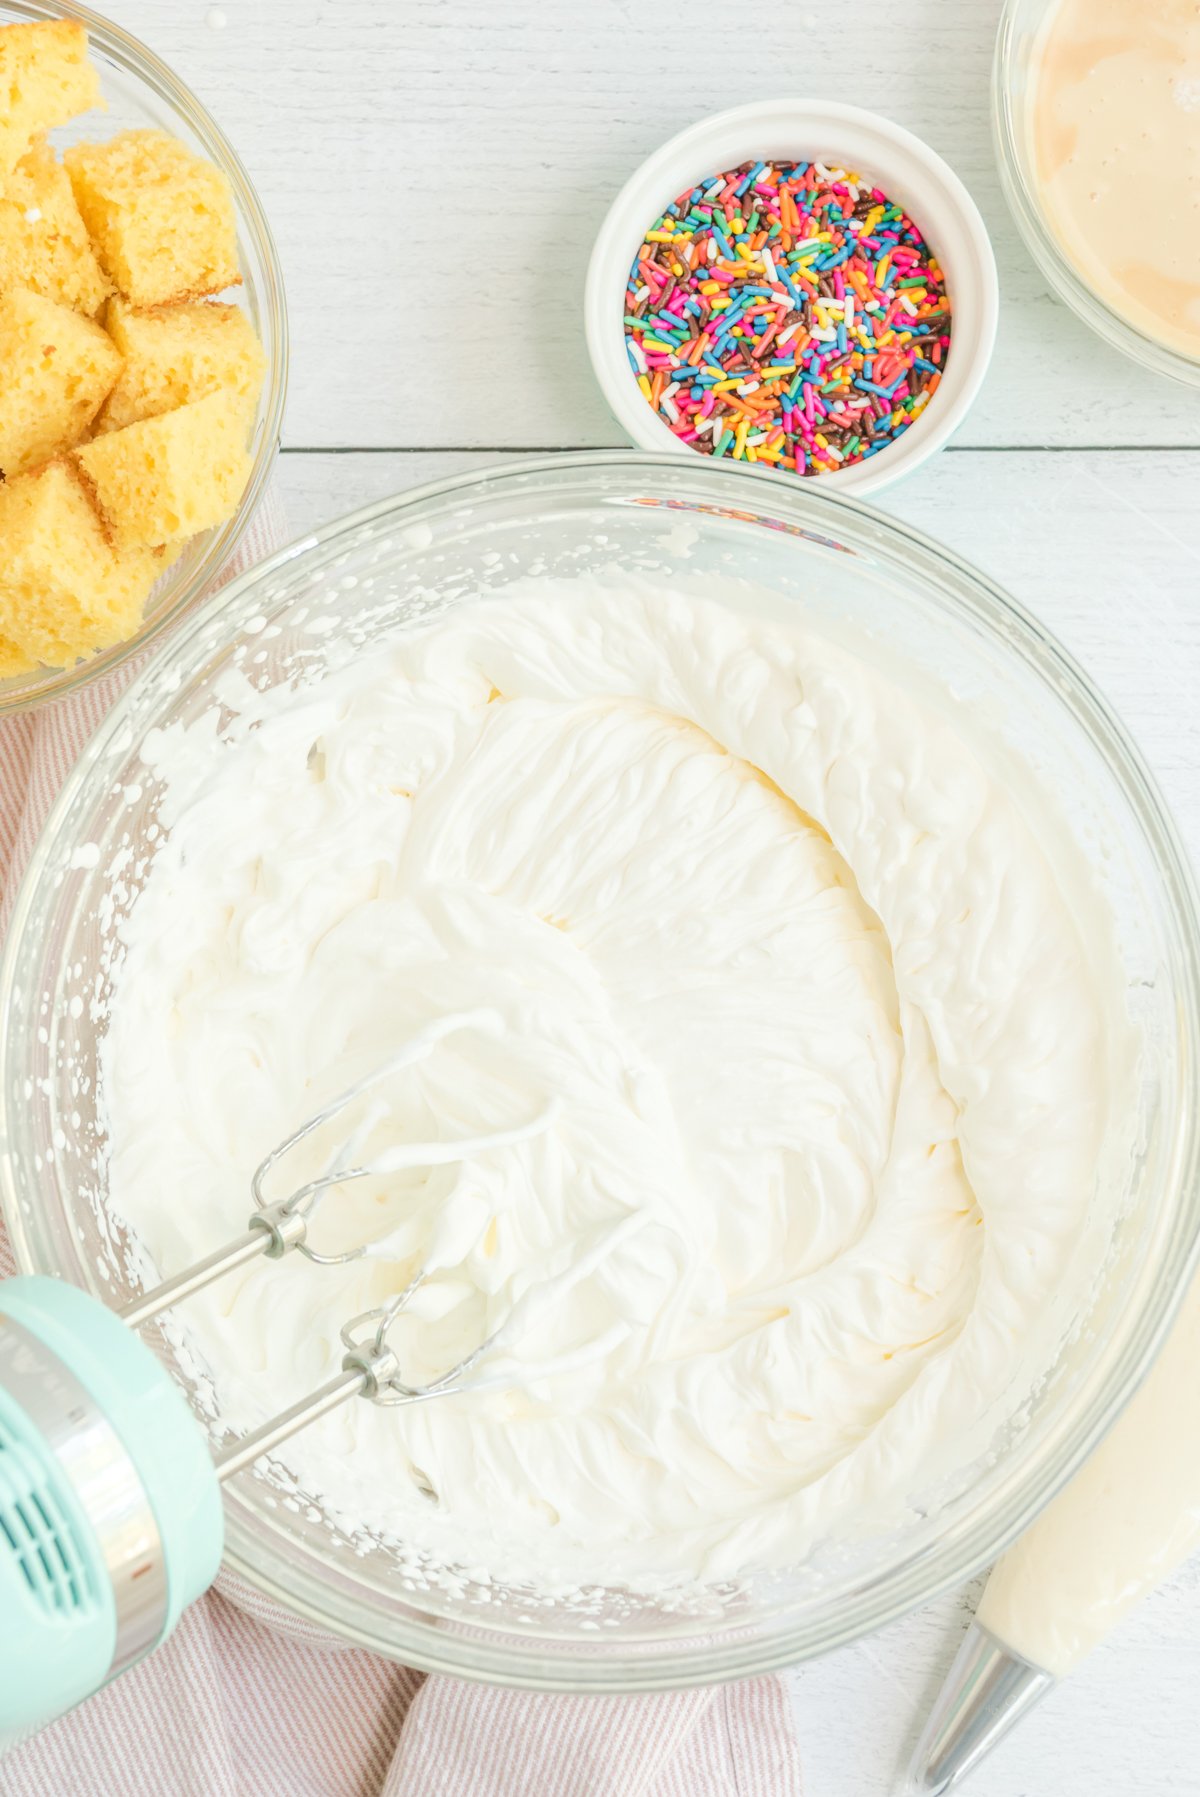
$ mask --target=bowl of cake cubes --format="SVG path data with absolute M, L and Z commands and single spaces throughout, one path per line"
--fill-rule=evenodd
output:
M 262 209 L 238 158 L 204 107 L 153 53 L 115 26 L 80 7 L 0 0 L 0 673 L 0 713 L 27 708 L 114 668 L 212 588 L 235 552 L 263 496 L 279 442 L 286 384 L 287 331 L 280 266 Z

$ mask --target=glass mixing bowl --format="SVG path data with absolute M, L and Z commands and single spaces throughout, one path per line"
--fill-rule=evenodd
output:
M 280 442 L 288 372 L 288 335 L 281 264 L 265 215 L 247 174 L 229 142 L 202 104 L 155 54 L 120 27 L 70 0 L 0 0 L 0 25 L 68 17 L 80 21 L 88 32 L 91 59 L 97 68 L 108 111 L 89 113 L 50 135 L 60 149 L 78 141 L 101 141 L 133 127 L 164 130 L 221 169 L 231 187 L 235 207 L 241 287 L 228 296 L 245 309 L 265 350 L 267 367 L 250 437 L 252 467 L 247 487 L 235 514 L 223 524 L 192 539 L 150 595 L 142 628 L 132 637 L 64 670 L 43 668 L 0 682 L 0 714 L 22 710 L 64 693 L 120 664 L 207 592 L 240 543 L 266 489 Z
M 992 125 L 995 151 L 1004 195 L 1028 249 L 1053 291 L 1106 342 L 1151 370 L 1193 385 L 1200 385 L 1200 361 L 1152 337 L 1107 303 L 1091 286 L 1065 248 L 1046 211 L 1039 188 L 1032 122 L 1034 89 L 1042 39 L 1058 0 L 1006 0 L 998 31 L 992 69 Z
M 429 1588 L 389 1550 L 340 1536 L 315 1499 L 261 1467 L 226 1488 L 229 1565 L 296 1614 L 409 1664 L 513 1685 L 594 1691 L 661 1688 L 752 1674 L 830 1649 L 879 1626 L 976 1570 L 1025 1526 L 1115 1418 L 1155 1351 L 1189 1271 L 1200 1223 L 1196 1114 L 1200 942 L 1195 895 L 1175 833 L 1135 748 L 1079 669 L 1029 615 L 965 562 L 864 507 L 743 470 L 633 452 L 557 458 L 445 481 L 366 509 L 295 544 L 235 581 L 159 647 L 81 756 L 48 822 L 15 905 L 0 981 L 0 1194 L 21 1268 L 56 1272 L 119 1306 L 133 1292 L 118 1230 L 103 1215 L 103 1129 L 96 1116 L 97 1028 L 108 978 L 106 948 L 137 890 L 140 862 L 157 829 L 155 779 L 138 754 L 148 730 L 237 710 L 239 689 L 316 678 L 355 644 L 379 642 L 483 590 L 499 605 L 505 579 L 622 563 L 673 577 L 741 574 L 817 628 L 850 629 L 876 652 L 935 672 L 1037 771 L 1053 825 L 1076 835 L 1113 910 L 1130 1011 L 1143 1035 L 1135 1151 L 1105 1227 L 1106 1262 L 1051 1366 L 998 1417 L 986 1451 L 934 1490 L 910 1494 L 898 1526 L 848 1537 L 809 1563 L 707 1594 L 699 1607 L 595 1593 L 587 1615 L 522 1591 Z M 175 1366 L 198 1409 L 196 1365 Z

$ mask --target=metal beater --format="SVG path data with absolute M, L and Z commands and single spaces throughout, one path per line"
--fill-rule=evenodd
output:
M 261 1256 L 278 1261 L 294 1249 L 321 1266 L 341 1265 L 363 1257 L 371 1250 L 368 1242 L 338 1253 L 320 1253 L 307 1241 L 309 1222 L 325 1194 L 336 1187 L 405 1167 L 454 1164 L 476 1154 L 531 1138 L 548 1128 L 558 1108 L 554 1100 L 530 1123 L 453 1142 L 404 1143 L 366 1165 L 355 1164 L 359 1148 L 383 1109 L 374 1108 L 339 1145 L 323 1173 L 275 1203 L 264 1192 L 274 1170 L 303 1142 L 324 1129 L 362 1097 L 405 1067 L 422 1060 L 447 1036 L 468 1029 L 499 1036 L 505 1029 L 499 1012 L 480 1010 L 436 1020 L 383 1065 L 339 1094 L 263 1158 L 250 1181 L 256 1209 L 249 1217 L 245 1234 L 120 1309 L 119 1319 L 134 1330 L 234 1269 Z M 432 1382 L 422 1385 L 405 1384 L 387 1334 L 438 1265 L 427 1259 L 400 1292 L 383 1305 L 351 1318 L 339 1332 L 346 1351 L 340 1375 L 213 1457 L 217 1476 L 222 1481 L 252 1465 L 255 1459 L 351 1397 L 360 1395 L 380 1405 L 405 1405 L 449 1394 L 494 1346 L 508 1319 L 491 1332 L 473 1351 Z
M 336 1187 L 403 1168 L 449 1164 L 541 1134 L 553 1120 L 554 1102 L 526 1124 L 454 1142 L 403 1142 L 360 1164 L 361 1147 L 387 1109 L 377 1097 L 337 1146 L 319 1175 L 278 1201 L 266 1197 L 271 1177 L 300 1144 L 334 1123 L 397 1071 L 424 1058 L 447 1036 L 464 1028 L 503 1034 L 503 1019 L 490 1010 L 444 1018 L 429 1026 L 384 1065 L 341 1093 L 263 1158 L 250 1183 L 256 1207 L 242 1236 L 113 1313 L 95 1298 L 59 1280 L 19 1277 L 0 1285 L 0 1745 L 70 1707 L 156 1647 L 217 1574 L 224 1542 L 219 1486 L 287 1438 L 354 1396 L 395 1407 L 453 1394 L 509 1326 L 510 1316 L 453 1367 L 424 1385 L 406 1381 L 388 1333 L 439 1264 L 437 1244 L 400 1293 L 344 1324 L 341 1373 L 285 1411 L 213 1456 L 190 1408 L 158 1358 L 131 1332 L 232 1270 L 263 1255 L 275 1261 L 296 1250 L 320 1265 L 344 1264 L 371 1251 L 368 1241 L 336 1254 L 317 1251 L 308 1241 L 309 1223 L 323 1196 Z

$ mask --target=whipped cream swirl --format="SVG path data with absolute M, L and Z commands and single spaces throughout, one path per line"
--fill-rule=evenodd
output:
M 294 694 L 278 694 L 228 743 L 204 725 L 172 728 L 147 746 L 169 830 L 130 917 L 102 1055 L 112 1204 L 167 1274 L 237 1231 L 255 1164 L 308 1115 L 440 1018 L 495 1012 L 504 1028 L 455 1028 L 418 1064 L 398 1069 L 366 1126 L 378 1173 L 327 1199 L 316 1233 L 334 1248 L 371 1238 L 373 1252 L 343 1268 L 256 1264 L 189 1303 L 185 1321 L 231 1427 L 250 1427 L 336 1370 L 339 1326 L 431 1269 L 399 1339 L 414 1382 L 434 1377 L 513 1317 L 465 1393 L 400 1411 L 350 1404 L 279 1451 L 305 1490 L 340 1514 L 501 1576 L 716 1578 L 798 1561 L 820 1537 L 897 1509 L 916 1486 L 962 1463 L 1053 1350 L 1052 1320 L 1081 1271 L 1074 1247 L 1095 1188 L 1113 1092 L 1118 969 L 1076 850 L 1040 834 L 961 710 L 841 645 L 730 606 L 615 579 L 509 589 L 503 601 L 473 603 Z M 400 1146 L 502 1134 L 459 1165 L 407 1166 Z

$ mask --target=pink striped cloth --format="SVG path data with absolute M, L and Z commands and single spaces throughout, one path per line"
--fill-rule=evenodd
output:
M 415 1672 L 322 1635 L 225 1573 L 211 1593 L 187 1613 L 166 1646 L 110 1686 L 0 1759 L 0 1797 L 795 1797 L 801 1790 L 800 1762 L 786 1689 L 775 1676 L 678 1694 L 586 1698 L 512 1692 Z M 75 757 L 133 671 L 133 666 L 27 715 L 0 721 L 0 924 L 6 924 L 16 885 L 50 805 Z M 283 515 L 269 498 L 249 532 L 231 573 L 251 564 L 284 540 Z M 0 1224 L 0 1277 L 16 1270 Z

